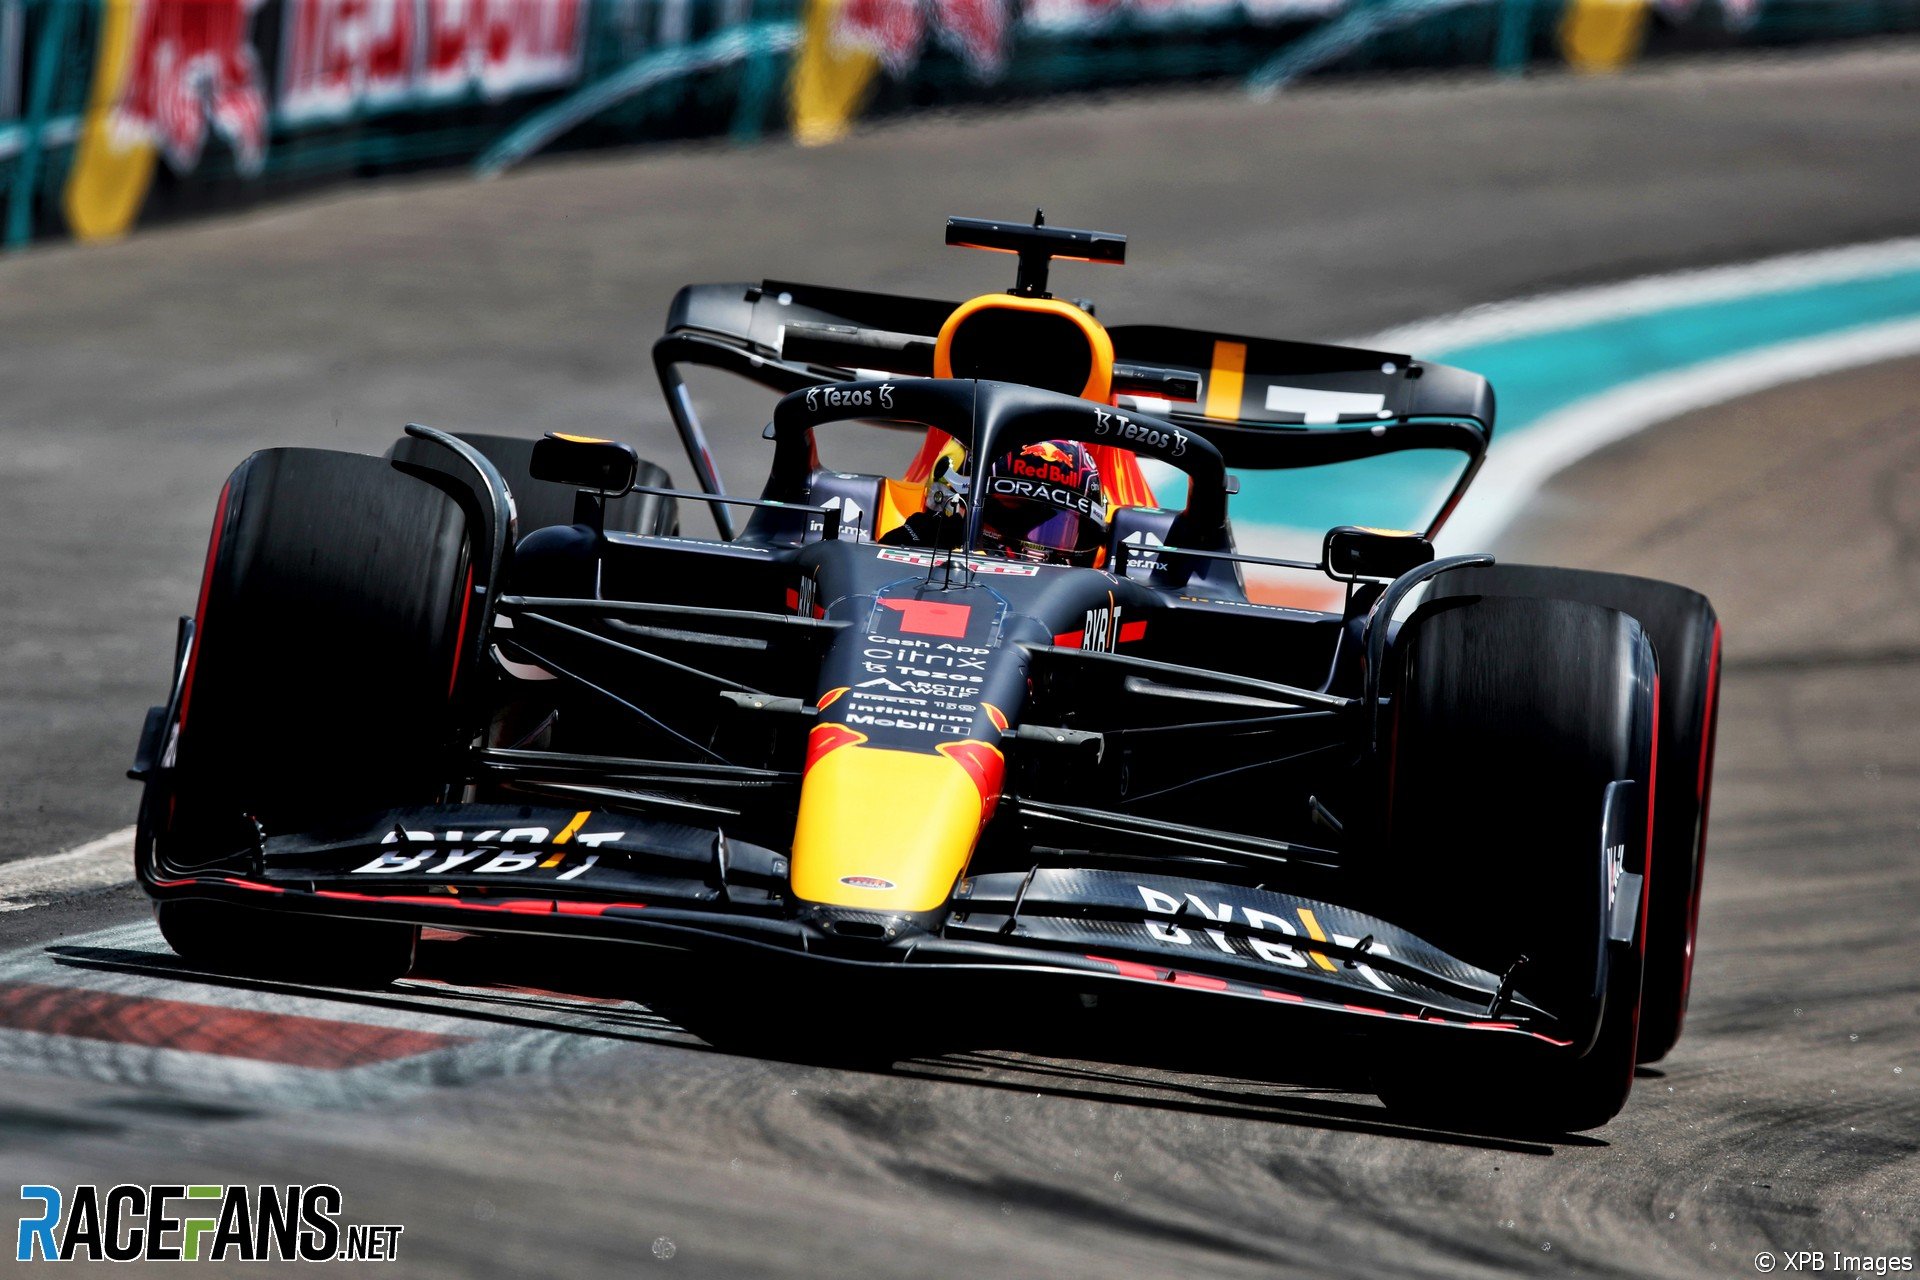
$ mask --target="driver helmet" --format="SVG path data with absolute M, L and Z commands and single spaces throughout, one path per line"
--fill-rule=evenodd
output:
M 1098 466 L 1089 450 L 1077 441 L 1049 440 L 1025 446 L 996 459 L 988 470 L 984 491 L 978 497 L 981 508 L 981 540 L 983 547 L 1013 559 L 1056 565 L 1093 566 L 1106 540 L 1105 506 Z

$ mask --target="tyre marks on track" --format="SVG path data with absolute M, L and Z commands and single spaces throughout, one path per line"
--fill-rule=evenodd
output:
M 536 1072 L 634 1042 L 701 1047 L 700 1042 L 642 1006 L 603 992 L 550 989 L 495 981 L 496 971 L 527 967 L 509 948 L 488 940 L 436 930 L 426 931 L 413 975 L 386 988 L 355 990 L 202 971 L 173 954 L 150 922 L 139 921 L 0 954 L 0 1070 L 141 1086 L 184 1099 L 231 1100 L 296 1109 L 378 1105 L 419 1090 Z

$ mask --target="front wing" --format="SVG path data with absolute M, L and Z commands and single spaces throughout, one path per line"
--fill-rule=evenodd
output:
M 959 980 L 1051 979 L 1095 990 L 1113 984 L 1155 984 L 1169 992 L 1363 1021 L 1370 1031 L 1476 1032 L 1528 1038 L 1565 1051 L 1573 1034 L 1497 975 L 1461 960 L 1392 923 L 1331 902 L 1153 870 L 1050 866 L 963 878 L 944 919 L 792 907 L 786 898 L 786 856 L 705 828 L 613 814 L 518 805 L 459 804 L 401 809 L 324 831 L 265 836 L 251 853 L 212 867 L 177 868 L 143 837 L 137 857 L 141 883 L 154 898 L 208 898 L 271 910 L 400 921 L 455 929 L 587 938 L 659 945 L 737 962 L 812 965 L 824 983 L 838 974 L 944 975 Z

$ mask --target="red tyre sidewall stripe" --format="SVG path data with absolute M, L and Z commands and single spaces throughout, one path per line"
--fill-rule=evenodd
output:
M 1716 618 L 1711 645 L 1703 720 L 1703 737 L 1696 785 L 1699 809 L 1694 855 L 1693 878 L 1687 907 L 1688 918 L 1676 1023 L 1682 1026 L 1689 1001 L 1703 883 L 1711 789 L 1711 769 L 1716 746 L 1719 678 L 1722 643 L 1722 627 Z
M 1710 769 L 1712 761 L 1722 639 L 1721 626 L 1716 619 L 1711 642 L 1703 720 L 1703 739 L 1697 775 L 1696 794 L 1702 809 L 1702 826 L 1704 832 L 1704 816 L 1710 785 Z
M 1637 948 L 1639 957 L 1639 982 L 1632 1010 L 1626 1088 L 1630 1092 L 1638 1069 L 1638 1039 L 1640 1034 L 1649 929 L 1652 878 L 1654 870 L 1653 846 L 1660 721 L 1660 678 L 1656 667 L 1652 684 L 1650 739 L 1648 770 L 1648 801 L 1643 842 L 1643 863 L 1642 896 L 1639 911 Z
M 1654 842 L 1659 754 L 1660 708 L 1661 681 L 1657 669 L 1653 678 L 1651 739 L 1647 789 L 1648 796 L 1644 845 L 1642 898 L 1640 924 L 1639 950 L 1644 962 L 1647 940 L 1651 887 L 1654 870 Z
M 219 494 L 203 570 L 203 575 L 194 618 L 194 631 L 185 678 L 183 682 L 178 727 L 183 736 L 200 656 L 204 648 L 207 610 L 219 551 L 222 542 L 232 482 L 230 477 Z
M 474 566 L 470 559 L 461 591 L 461 606 L 456 632 L 456 642 L 447 690 L 448 700 L 452 699 L 456 688 L 461 667 L 465 633 L 468 622 L 474 574 Z

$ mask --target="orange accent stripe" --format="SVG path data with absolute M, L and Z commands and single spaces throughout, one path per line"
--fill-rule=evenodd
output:
M 584 825 L 590 815 L 590 811 L 579 811 L 573 820 L 554 837 L 552 843 L 557 846 L 566 844 Z M 564 853 L 557 851 L 537 865 L 542 869 L 549 869 L 558 865 L 564 860 Z
M 839 687 L 830 690 L 820 697 L 816 705 L 816 711 L 823 710 L 840 697 L 848 692 L 850 687 Z
M 1329 940 L 1319 924 L 1313 912 L 1309 909 L 1303 907 L 1296 909 L 1312 940 L 1324 942 Z M 1335 966 L 1326 956 L 1316 951 L 1309 951 L 1310 958 L 1322 969 L 1327 972 L 1335 972 Z
M 1214 343 L 1211 367 L 1206 386 L 1203 413 L 1208 417 L 1232 420 L 1240 419 L 1244 385 L 1244 376 L 1247 344 L 1221 340 Z

